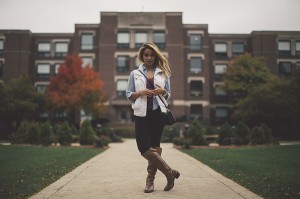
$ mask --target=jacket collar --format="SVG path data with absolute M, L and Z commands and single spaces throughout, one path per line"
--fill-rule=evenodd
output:
M 145 68 L 144 64 L 142 64 L 138 67 L 138 71 L 139 70 L 145 73 L 146 67 Z M 162 70 L 158 67 L 154 67 L 154 74 L 156 74 L 162 72 Z

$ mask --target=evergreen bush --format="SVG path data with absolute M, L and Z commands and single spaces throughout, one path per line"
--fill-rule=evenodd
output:
M 194 145 L 207 145 L 206 139 L 204 137 L 204 129 L 201 124 L 199 120 L 200 119 L 194 119 L 190 125 L 188 131 L 188 138 L 192 139 L 191 140 L 191 144 Z
M 44 122 L 46 123 L 42 123 L 38 126 L 40 126 L 40 144 L 44 145 L 48 146 L 46 145 L 51 145 L 53 143 L 54 139 L 54 135 L 52 127 L 50 123 L 48 122 Z
M 28 133 L 29 131 L 29 123 L 27 122 L 21 122 L 21 124 L 16 133 L 12 138 L 12 143 L 20 144 L 23 143 L 29 143 Z
M 222 125 L 221 124 L 220 131 L 218 141 L 219 144 L 222 145 L 231 145 L 232 143 L 232 135 L 233 137 L 232 129 L 228 123 L 227 122 Z
M 31 122 L 30 124 L 29 122 L 28 133 L 28 140 L 29 144 L 36 144 L 34 145 L 40 144 L 40 133 L 41 133 L 39 124 L 35 122 Z
M 107 136 L 103 135 L 98 137 L 97 137 L 95 141 L 95 146 L 98 147 L 103 147 L 108 146 L 108 145 L 111 141 L 111 139 Z
M 89 120 L 84 120 L 80 129 L 80 133 L 79 142 L 81 145 L 93 145 L 96 141 L 97 137 L 96 133 L 93 128 L 90 121 Z
M 161 140 L 161 142 L 170 142 L 172 143 L 175 138 L 180 136 L 180 131 L 179 127 L 175 125 L 174 127 L 172 126 L 167 126 L 164 128 Z
M 69 146 L 71 144 L 72 140 L 72 130 L 69 124 L 67 123 L 69 122 L 64 122 L 58 126 L 57 136 L 57 140 L 60 145 L 67 146 Z
M 247 145 L 249 142 L 249 138 L 251 130 L 250 129 L 247 125 L 247 124 L 241 121 L 239 121 L 234 131 L 234 144 L 239 145 Z

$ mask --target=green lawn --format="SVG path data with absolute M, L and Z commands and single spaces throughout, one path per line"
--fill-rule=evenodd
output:
M 95 148 L 67 147 L 49 147 L 27 146 L 4 146 L 0 145 L 0 198 L 26 198 L 41 190 L 78 166 L 103 151 L 103 149 Z
M 265 198 L 279 199 L 286 198 L 300 198 L 300 145 L 292 145 L 290 146 L 253 147 L 225 148 L 200 149 L 182 150 L 182 151 L 194 157 L 218 172 L 231 179 L 259 195 Z

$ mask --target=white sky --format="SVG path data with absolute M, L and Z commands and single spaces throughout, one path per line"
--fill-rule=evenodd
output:
M 50 33 L 59 32 L 73 33 L 75 24 L 96 24 L 100 23 L 100 11 L 126 12 L 183 12 L 183 24 L 208 24 L 209 33 L 250 33 L 254 30 L 276 30 L 300 31 L 300 0 L 0 0 L 0 29 L 30 29 L 33 33 L 46 32 Z

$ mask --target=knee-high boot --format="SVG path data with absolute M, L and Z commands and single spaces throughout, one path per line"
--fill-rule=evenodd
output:
M 146 185 L 144 191 L 146 193 L 150 193 L 154 191 L 154 181 L 157 170 L 157 169 L 149 160 L 148 163 L 147 170 L 148 174 L 146 180 Z M 161 157 L 162 149 L 161 147 L 154 147 L 153 149 L 157 151 L 157 152 Z
M 159 170 L 166 176 L 167 180 L 167 184 L 164 189 L 164 191 L 168 191 L 172 189 L 174 186 L 175 177 L 177 179 L 178 179 L 180 175 L 180 173 L 178 171 L 171 169 L 168 165 L 161 157 L 155 149 L 151 148 L 150 149 L 143 153 L 142 156 L 149 161 Z

